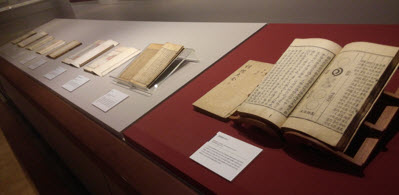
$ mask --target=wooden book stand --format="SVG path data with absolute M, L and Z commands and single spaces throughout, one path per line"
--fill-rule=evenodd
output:
M 399 110 L 399 89 L 394 93 L 384 91 L 364 122 L 358 131 L 345 152 L 337 151 L 326 144 L 316 139 L 301 133 L 300 132 L 290 131 L 282 133 L 282 131 L 271 126 L 263 121 L 251 118 L 236 116 L 232 116 L 230 117 L 237 125 L 246 124 L 252 125 L 260 128 L 270 135 L 286 140 L 287 143 L 294 144 L 304 144 L 337 157 L 347 162 L 360 168 L 364 167 L 379 144 L 384 137 L 389 126 L 393 121 Z

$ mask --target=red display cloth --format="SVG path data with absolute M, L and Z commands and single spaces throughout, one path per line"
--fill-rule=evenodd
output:
M 329 25 L 307 24 L 269 24 L 236 48 L 195 79 L 150 112 L 126 130 L 124 134 L 128 141 L 145 150 L 148 154 L 179 175 L 218 194 L 364 194 L 383 194 L 398 191 L 397 184 L 399 180 L 399 136 L 395 137 L 387 143 L 388 151 L 379 153 L 365 169 L 363 177 L 355 174 L 350 167 L 316 152 L 305 152 L 301 149 L 282 147 L 282 144 L 258 131 L 241 129 L 234 126 L 232 122 L 223 122 L 194 110 L 191 104 L 249 60 L 257 60 L 274 64 L 295 38 L 326 38 L 343 46 L 348 43 L 356 41 L 364 41 L 389 45 L 399 46 L 399 25 Z M 206 142 L 210 140 L 219 130 L 241 140 L 262 148 L 261 154 L 231 182 L 226 180 L 188 158 Z M 396 73 L 394 80 L 388 87 L 391 91 L 399 85 L 399 75 Z

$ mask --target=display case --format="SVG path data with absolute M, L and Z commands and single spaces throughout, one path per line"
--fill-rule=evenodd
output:
M 333 20 L 327 10 L 337 10 L 342 8 L 340 1 L 328 5 L 314 1 L 308 4 L 317 4 L 317 10 L 309 6 L 285 2 L 283 12 L 268 2 L 260 0 L 253 4 L 234 1 L 223 1 L 213 4 L 208 1 L 183 2 L 179 1 L 156 2 L 148 1 L 121 2 L 114 5 L 99 5 L 93 1 L 74 5 L 75 10 L 87 10 L 76 14 L 80 19 L 53 19 L 71 11 L 70 7 L 66 10 L 53 12 L 48 6 L 62 7 L 71 5 L 66 1 L 42 1 L 35 3 L 20 17 L 12 17 L 0 24 L 6 31 L 0 50 L 0 89 L 56 152 L 91 193 L 96 194 L 302 194 L 355 194 L 366 193 L 391 194 L 397 191 L 395 182 L 399 179 L 399 171 L 395 168 L 399 162 L 399 139 L 396 134 L 397 116 L 392 115 L 392 123 L 386 127 L 384 139 L 373 145 L 373 152 L 368 162 L 362 165 L 362 170 L 305 144 L 293 145 L 285 144 L 284 139 L 277 139 L 257 128 L 247 128 L 230 121 L 222 121 L 196 111 L 191 104 L 250 59 L 274 64 L 295 38 L 325 38 L 342 45 L 356 41 L 365 41 L 387 45 L 398 46 L 399 25 L 303 24 L 264 24 L 266 13 L 271 13 L 271 21 L 333 23 L 342 22 L 379 23 L 383 20 L 368 14 L 366 18 L 354 17 L 351 9 Z M 73 55 L 98 40 L 115 40 L 119 45 L 102 54 L 108 54 L 118 47 L 131 47 L 143 51 L 149 44 L 172 42 L 189 48 L 152 87 L 144 89 L 117 79 L 120 74 L 135 58 L 129 60 L 103 77 L 85 71 L 83 67 L 75 67 L 61 62 L 67 57 Z M 232 181 L 228 181 L 189 158 L 196 151 L 218 133 L 221 132 L 258 147 L 264 150 Z M 31 30 L 46 32 L 56 39 L 68 42 L 75 40 L 83 44 L 54 60 L 8 42 Z M 115 90 L 122 92 L 124 98 L 105 111 L 98 108 L 92 103 Z M 386 87 L 386 92 L 395 92 L 399 85 L 399 76 L 397 72 Z M 66 90 L 63 86 L 79 77 L 87 80 L 73 90 Z M 385 13 L 392 16 L 398 13 L 395 6 L 384 4 L 390 8 Z M 366 4 L 367 9 L 374 9 L 376 4 Z M 5 11 L 3 18 L 14 15 Z M 297 10 L 293 16 L 285 14 Z M 241 10 L 254 10 L 249 14 Z M 44 76 L 55 72 L 51 78 Z M 371 128 L 376 128 L 371 124 L 366 124 Z M 228 11 L 220 12 L 222 7 Z M 90 19 L 113 19 L 109 20 L 94 20 Z M 144 20 L 140 21 L 126 21 L 122 20 Z

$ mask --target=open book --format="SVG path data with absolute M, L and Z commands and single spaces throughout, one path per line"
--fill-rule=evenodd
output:
M 321 141 L 329 145 L 335 150 L 344 151 L 357 131 L 375 102 L 378 98 L 387 82 L 396 70 L 399 59 L 397 47 L 386 46 L 377 44 L 362 42 L 351 43 L 342 48 L 336 43 L 323 39 L 296 39 L 284 53 L 270 71 L 244 101 L 236 109 L 236 113 L 242 117 L 252 118 L 271 125 L 283 132 L 288 131 L 298 131 Z M 209 104 L 205 105 L 201 99 L 206 98 L 207 94 L 193 104 L 199 108 L 210 112 Z M 215 90 L 221 95 L 226 92 Z M 242 89 L 234 88 L 238 91 Z

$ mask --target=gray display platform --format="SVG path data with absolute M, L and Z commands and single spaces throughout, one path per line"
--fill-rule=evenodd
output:
M 57 39 L 68 41 L 77 40 L 83 43 L 81 46 L 54 60 L 41 56 L 25 64 L 19 62 L 24 56 L 15 59 L 2 53 L 1 56 L 69 101 L 118 136 L 122 136 L 121 132 L 131 124 L 207 68 L 239 44 L 265 25 L 265 23 L 217 23 L 161 22 L 85 20 L 67 19 L 55 19 L 35 29 L 45 31 Z M 163 43 L 170 42 L 183 45 L 188 48 L 193 48 L 200 62 L 196 63 L 187 63 L 160 85 L 150 98 L 117 85 L 113 84 L 113 79 L 109 76 L 116 76 L 129 64 L 131 60 L 104 77 L 100 77 L 86 72 L 81 68 L 77 68 L 61 63 L 63 59 L 75 53 L 99 39 L 104 40 L 111 39 L 121 43 L 117 46 L 133 47 L 141 50 L 151 43 Z M 110 91 L 112 89 L 116 89 L 129 95 L 129 97 L 106 113 L 92 105 L 92 102 Z M 87 77 L 91 80 L 71 93 L 61 86 L 79 75 Z M 44 75 L 59 66 L 68 70 L 52 80 L 48 80 Z M 27 67 L 40 58 L 44 58 L 49 61 L 44 65 L 32 70 Z M 2 46 L 0 50 L 9 47 L 18 47 L 9 43 Z M 23 48 L 18 48 L 18 52 L 23 50 L 34 53 Z

